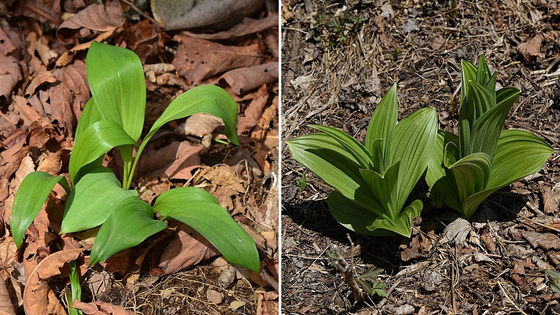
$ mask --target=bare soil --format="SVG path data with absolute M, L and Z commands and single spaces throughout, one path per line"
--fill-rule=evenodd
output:
M 451 208 L 432 208 L 425 184 L 420 183 L 412 194 L 425 202 L 422 216 L 415 220 L 411 239 L 368 237 L 347 231 L 333 219 L 324 200 L 332 190 L 323 182 L 290 157 L 285 141 L 313 131 L 305 125 L 320 124 L 338 127 L 363 142 L 369 118 L 383 95 L 394 83 L 398 83 L 399 120 L 421 107 L 430 106 L 437 108 L 440 128 L 457 134 L 458 100 L 462 59 L 476 63 L 480 54 L 484 54 L 502 86 L 515 86 L 522 91 L 505 124 L 506 129 L 523 129 L 537 134 L 557 150 L 559 146 L 560 92 L 559 48 L 560 10 L 557 1 L 361 1 L 290 0 L 282 2 L 282 112 L 283 122 L 282 173 L 282 314 L 558 314 L 560 295 L 552 290 L 541 269 L 557 270 L 560 265 L 559 210 L 560 182 L 559 153 L 553 154 L 538 174 L 529 176 L 493 194 L 479 209 L 472 223 L 459 220 Z M 368 296 L 364 303 L 358 303 L 339 272 L 330 263 L 329 253 L 334 253 L 333 244 L 343 249 L 347 262 L 353 261 L 356 275 L 371 267 L 384 269 L 379 278 L 388 297 Z M 302 191 L 296 183 L 305 172 L 308 186 Z

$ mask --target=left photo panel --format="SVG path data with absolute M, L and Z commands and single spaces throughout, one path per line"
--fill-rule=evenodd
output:
M 93 1 L 9 0 L 0 3 L 0 314 L 279 314 L 279 237 L 279 4 L 277 0 L 189 0 L 121 0 Z

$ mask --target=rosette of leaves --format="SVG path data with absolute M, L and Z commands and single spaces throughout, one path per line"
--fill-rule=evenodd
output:
M 384 97 L 375 110 L 370 120 L 364 145 L 346 133 L 333 127 L 314 125 L 309 126 L 322 133 L 304 135 L 287 141 L 289 148 L 294 159 L 316 174 L 335 189 L 326 200 L 334 218 L 348 229 L 364 234 L 383 236 L 401 235 L 411 237 L 411 219 L 420 215 L 423 205 L 419 199 L 404 207 L 408 197 L 417 182 L 424 172 L 430 159 L 437 136 L 437 116 L 434 108 L 424 108 L 416 111 L 397 124 L 398 108 L 396 85 L 394 85 Z
M 544 140 L 529 132 L 521 130 L 502 130 L 509 111 L 520 94 L 520 90 L 513 87 L 506 87 L 496 91 L 497 72 L 491 73 L 483 54 L 479 59 L 478 67 L 467 61 L 462 60 L 461 92 L 459 114 L 459 136 L 440 130 L 433 159 L 430 162 L 426 175 L 426 181 L 430 187 L 432 198 L 445 204 L 461 213 L 467 219 L 471 219 L 479 205 L 491 194 L 497 190 L 516 181 L 525 176 L 539 171 L 548 158 L 554 151 Z
M 140 155 L 154 134 L 168 122 L 198 113 L 212 114 L 222 119 L 225 126 L 225 134 L 233 144 L 238 144 L 236 125 L 237 113 L 237 104 L 227 92 L 217 86 L 207 85 L 195 87 L 182 94 L 172 101 L 142 140 L 146 101 L 146 87 L 142 65 L 138 56 L 128 49 L 93 42 L 86 57 L 87 74 L 92 96 L 85 106 L 76 129 L 75 142 L 69 162 L 69 184 L 65 176 L 53 176 L 41 171 L 30 173 L 22 182 L 14 200 L 11 222 L 11 230 L 17 247 L 21 245 L 25 231 L 34 220 L 52 189 L 57 183 L 63 186 L 68 194 L 60 233 L 72 233 L 100 227 L 91 251 L 90 264 L 102 262 L 117 252 L 138 245 L 147 238 L 167 227 L 166 220 L 173 219 L 183 222 L 198 231 L 214 245 L 229 262 L 249 268 L 257 273 L 260 268 L 260 261 L 254 241 L 235 221 L 210 193 L 198 188 L 184 187 L 169 190 L 158 197 L 153 207 L 139 198 L 137 191 L 130 188 Z M 118 148 L 124 162 L 122 183 L 110 169 L 101 166 L 105 154 L 114 148 Z

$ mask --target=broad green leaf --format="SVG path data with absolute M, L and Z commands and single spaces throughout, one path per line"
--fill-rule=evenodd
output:
M 360 164 L 361 168 L 366 169 L 370 169 L 373 167 L 371 154 L 364 148 L 364 146 L 355 139 L 343 131 L 339 129 L 327 126 L 313 125 L 308 126 L 322 132 L 328 135 L 335 140 L 351 154 L 353 155 L 356 161 Z
M 93 41 L 89 49 L 86 59 L 87 75 L 92 94 L 96 107 L 104 120 L 110 120 L 116 122 L 135 142 L 139 139 L 143 128 L 145 112 L 146 96 L 146 87 L 143 69 L 140 59 L 134 52 L 120 47 L 98 43 Z
M 517 91 L 519 92 L 511 95 L 500 103 L 491 108 L 486 112 L 472 125 L 470 142 L 469 147 L 469 154 L 479 152 L 483 152 L 487 154 L 492 162 L 501 131 L 508 113 L 521 91 Z M 479 85 L 474 83 L 470 86 L 474 96 L 480 98 L 481 102 L 490 97 L 487 91 Z
M 191 200 L 186 202 L 180 206 L 166 211 L 167 216 L 182 222 L 193 228 L 203 236 L 231 263 L 245 267 L 258 273 L 260 270 L 260 261 L 254 240 L 250 236 L 230 215 L 227 211 L 218 204 L 201 200 Z M 179 200 L 188 199 L 188 195 L 179 197 Z M 157 199 L 165 198 L 170 195 L 165 196 L 161 196 Z M 171 202 L 177 202 L 177 200 Z
M 112 213 L 117 210 L 120 202 L 128 197 L 138 195 L 137 191 L 133 190 L 126 190 L 121 188 L 121 184 L 113 172 L 109 169 L 104 167 L 100 167 L 84 175 L 80 181 L 76 184 L 75 188 L 70 194 L 67 202 L 63 220 L 61 227 L 61 233 L 69 233 L 86 230 L 103 224 Z
M 83 132 L 90 126 L 94 123 L 98 121 L 102 120 L 101 114 L 100 114 L 98 109 L 97 109 L 95 104 L 93 98 L 90 98 L 85 105 L 80 117 L 76 130 L 75 135 L 75 142 Z
M 350 199 L 380 216 L 387 216 L 382 209 L 381 205 L 373 197 L 369 187 L 362 177 L 359 170 L 361 168 L 359 162 L 337 141 L 331 137 L 325 134 L 308 134 L 286 141 L 294 159 L 319 176 L 329 185 L 342 193 L 345 197 Z
M 77 175 L 81 168 L 95 161 L 98 161 L 106 153 L 113 148 L 119 146 L 133 146 L 137 144 L 119 125 L 112 121 L 108 120 L 102 120 L 94 123 L 86 129 L 76 141 L 71 156 L 69 164 L 69 173 L 73 183 L 75 184 L 81 179 Z
M 434 108 L 424 108 L 416 111 L 398 123 L 395 129 L 394 137 L 389 149 L 390 151 L 391 160 L 387 161 L 388 165 L 392 165 L 400 158 L 400 163 L 398 183 L 399 188 L 397 209 L 402 209 L 410 193 L 424 172 L 433 153 L 432 151 L 436 143 L 438 129 L 437 126 L 438 121 L 436 112 Z
M 182 94 L 172 101 L 152 127 L 145 139 L 148 139 L 160 128 L 167 123 L 174 120 L 187 117 L 199 113 L 205 113 L 213 115 L 223 120 L 225 127 L 224 133 L 234 144 L 239 145 L 239 141 L 237 135 L 236 122 L 238 110 L 238 105 L 230 95 L 220 87 L 212 85 L 202 85 L 191 89 Z
M 390 220 L 379 218 L 376 219 L 372 224 L 367 226 L 368 230 L 372 231 L 372 233 L 386 233 L 388 231 L 406 237 L 410 238 L 412 230 L 412 224 L 411 222 L 413 218 L 419 216 L 423 207 L 423 203 L 419 200 L 415 200 L 399 214 L 399 217 L 394 220 Z M 377 234 L 382 235 L 384 234 Z
M 53 176 L 45 172 L 37 171 L 27 175 L 21 183 L 15 197 L 12 209 L 12 213 L 10 226 L 14 241 L 17 247 L 21 246 L 23 240 L 23 236 L 25 231 L 33 221 L 41 209 L 54 186 L 58 183 L 65 188 L 66 192 L 70 191 L 66 178 L 63 176 Z
M 502 187 L 518 180 L 528 175 L 538 172 L 549 157 L 555 150 L 543 140 L 535 135 L 529 132 L 521 130 L 504 130 L 501 134 L 497 147 L 487 188 Z
M 461 203 L 471 195 L 483 190 L 487 182 L 487 179 L 490 174 L 490 161 L 488 156 L 486 153 L 478 152 L 461 159 L 449 167 L 449 170 L 453 172 L 458 191 L 459 200 Z
M 373 213 L 372 211 L 345 197 L 339 191 L 333 191 L 326 200 L 329 210 L 333 216 L 341 225 L 350 230 L 366 235 L 377 235 L 382 231 L 378 230 L 375 233 L 367 229 L 367 226 L 371 225 L 378 216 Z
M 165 218 L 169 215 L 169 212 L 183 205 L 188 202 L 195 201 L 202 201 L 219 205 L 219 203 L 213 195 L 202 189 L 194 187 L 181 187 L 177 188 L 171 189 L 162 193 L 156 200 L 153 208 L 154 212 L 158 213 Z
M 467 220 L 471 220 L 475 213 L 479 205 L 489 196 L 494 192 L 500 188 L 491 188 L 479 191 L 469 196 L 464 200 L 461 205 L 461 209 L 458 209 Z
M 381 155 L 386 161 L 389 157 L 389 150 L 388 148 L 391 144 L 398 116 L 397 86 L 395 83 L 377 106 L 371 117 L 366 134 L 365 147 L 370 153 L 375 158 L 379 149 L 381 150 Z M 384 161 L 375 160 L 375 166 L 374 170 L 380 173 L 384 172 L 386 167 L 393 164 L 386 165 Z M 378 144 L 374 143 L 378 138 L 383 140 Z
M 92 249 L 90 259 L 90 266 L 102 262 L 106 260 L 113 255 L 123 250 L 136 246 L 149 237 L 163 230 L 167 227 L 166 223 L 159 220 L 154 220 L 154 213 L 151 206 L 137 196 L 129 196 L 120 202 L 99 230 Z
M 376 199 L 391 219 L 394 220 L 398 217 L 401 209 L 397 208 L 399 188 L 398 185 L 398 179 L 400 160 L 388 168 L 383 175 L 371 170 L 361 169 L 360 172 L 363 178 L 368 184 L 372 191 L 372 192 Z
M 444 150 L 449 142 L 453 142 L 457 147 L 459 141 L 457 136 L 453 134 L 443 130 L 438 131 L 437 139 L 435 145 L 433 149 L 433 154 L 428 164 L 427 170 L 425 175 L 425 179 L 430 189 L 441 177 L 445 176 L 445 168 L 443 163 L 444 155 Z

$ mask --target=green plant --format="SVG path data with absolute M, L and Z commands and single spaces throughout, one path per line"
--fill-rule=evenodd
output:
M 430 187 L 432 197 L 441 201 L 459 212 L 467 219 L 471 219 L 480 203 L 493 192 L 516 181 L 525 176 L 539 171 L 548 158 L 554 151 L 546 142 L 529 132 L 521 130 L 502 130 L 507 114 L 520 93 L 518 89 L 511 87 L 506 87 L 496 91 L 496 83 L 497 73 L 491 74 L 485 58 L 480 56 L 478 68 L 466 61 L 462 61 L 461 91 L 459 113 L 459 136 L 440 130 L 434 156 L 430 162 L 426 175 L 426 181 Z
M 291 154 L 295 159 L 320 177 L 336 190 L 327 198 L 329 209 L 338 222 L 349 229 L 363 234 L 380 235 L 392 235 L 397 234 L 409 237 L 411 233 L 411 219 L 419 215 L 423 206 L 421 200 L 415 200 L 403 210 L 404 205 L 413 188 L 424 172 L 432 154 L 431 149 L 435 144 L 437 136 L 437 116 L 434 108 L 424 108 L 416 111 L 397 124 L 398 108 L 396 86 L 395 84 L 378 105 L 371 118 L 367 131 L 364 145 L 342 131 L 333 127 L 313 125 L 309 126 L 323 133 L 304 135 L 287 141 Z
M 377 295 L 381 297 L 386 297 L 387 295 L 383 288 L 387 285 L 381 282 L 376 278 L 385 270 L 381 269 L 375 269 L 373 266 L 363 273 L 356 277 L 356 281 L 359 283 L 363 290 L 367 292 L 371 295 Z M 369 279 L 375 282 L 371 283 L 365 281 L 365 279 Z
M 560 272 L 549 269 L 540 269 L 535 271 L 540 272 L 544 272 L 545 278 L 547 282 L 556 293 L 560 294 Z
M 69 162 L 70 184 L 64 176 L 52 176 L 44 172 L 31 172 L 21 184 L 14 201 L 10 228 L 18 248 L 22 243 L 24 233 L 37 215 L 50 192 L 57 183 L 63 186 L 68 194 L 60 233 L 71 233 L 100 227 L 90 255 L 90 265 L 104 261 L 117 252 L 137 245 L 150 236 L 167 228 L 166 220 L 175 219 L 193 227 L 212 243 L 230 263 L 244 266 L 256 272 L 260 270 L 260 262 L 254 241 L 231 217 L 211 194 L 201 189 L 190 187 L 176 188 L 160 194 L 153 207 L 139 198 L 137 191 L 130 188 L 140 155 L 154 134 L 169 121 L 186 117 L 196 113 L 208 113 L 221 118 L 225 125 L 225 134 L 233 143 L 238 144 L 236 129 L 237 105 L 228 93 L 219 87 L 208 85 L 193 88 L 173 100 L 140 142 L 144 122 L 146 95 L 145 78 L 140 60 L 133 52 L 122 48 L 94 42 L 89 49 L 86 60 L 87 74 L 92 94 L 83 111 L 76 130 L 75 143 Z M 117 146 L 124 162 L 122 183 L 110 169 L 101 166 L 105 153 Z
M 306 177 L 305 173 L 302 173 L 301 179 L 297 180 L 296 181 L 296 182 L 301 191 L 305 190 L 307 182 L 306 181 Z

